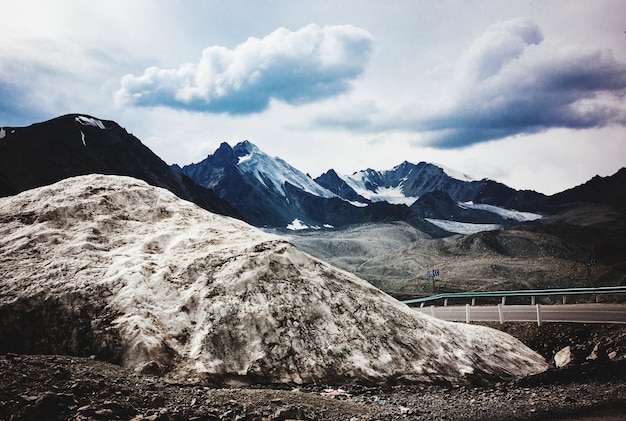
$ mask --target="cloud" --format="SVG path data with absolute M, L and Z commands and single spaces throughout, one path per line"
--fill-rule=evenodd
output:
M 17 57 L 0 65 L 0 118 L 0 125 L 6 124 L 15 126 L 31 124 L 35 121 L 50 118 L 50 109 L 58 114 L 60 108 L 58 102 L 58 91 L 59 81 L 65 81 L 70 79 L 63 71 L 51 66 L 28 59 Z
M 459 147 L 518 134 L 536 133 L 552 128 L 581 128 L 602 127 L 613 124 L 626 125 L 626 106 L 622 105 L 626 94 L 626 64 L 616 61 L 610 51 L 585 52 L 575 48 L 559 48 L 543 43 L 542 30 L 534 23 L 524 19 L 515 19 L 493 25 L 468 48 L 457 64 L 457 77 L 453 83 L 452 105 L 434 114 L 416 118 L 408 124 L 413 130 L 428 132 L 427 137 L 432 145 L 445 148 Z
M 538 133 L 554 128 L 594 128 L 626 124 L 626 63 L 618 62 L 609 51 L 584 51 L 574 46 L 562 47 L 545 41 L 541 28 L 530 20 L 519 18 L 498 23 L 488 28 L 485 33 L 475 39 L 454 64 L 452 75 L 443 86 L 440 97 L 430 96 L 417 103 L 401 105 L 395 110 L 370 107 L 362 113 L 326 113 L 313 119 L 313 124 L 362 132 L 409 131 L 416 135 L 416 143 L 445 149 L 456 148 L 515 135 Z
M 121 79 L 121 88 L 114 94 L 117 104 L 141 106 L 159 106 L 214 113 L 245 114 L 263 111 L 273 98 L 291 104 L 307 103 L 341 94 L 349 89 L 349 82 L 362 73 L 367 64 L 373 48 L 373 37 L 365 30 L 349 25 L 322 27 L 312 24 L 295 31 L 280 28 L 261 39 L 252 37 L 232 49 L 220 46 L 212 46 L 205 49 L 199 63 L 188 63 L 173 69 L 148 68 L 141 76 L 127 75 Z

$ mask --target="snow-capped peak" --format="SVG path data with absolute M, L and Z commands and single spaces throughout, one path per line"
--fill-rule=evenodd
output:
M 338 176 L 359 195 L 373 202 L 384 201 L 394 204 L 405 204 L 409 206 L 417 200 L 420 195 L 433 189 L 434 184 L 424 180 L 431 178 L 435 183 L 438 178 L 442 184 L 447 180 L 441 180 L 441 171 L 447 176 L 464 182 L 473 181 L 470 176 L 442 165 L 422 162 L 416 165 L 404 160 L 402 163 L 389 170 L 378 171 L 370 168 L 356 172 L 349 176 Z
M 237 144 L 233 149 L 238 159 L 237 167 L 243 172 L 253 174 L 258 181 L 264 184 L 283 196 L 286 196 L 285 185 L 287 182 L 294 186 L 314 195 L 328 198 L 337 196 L 335 194 L 319 185 L 308 176 L 290 165 L 285 161 L 277 157 L 272 157 L 263 152 L 255 145 L 248 141 L 244 141 Z
M 441 164 L 435 163 L 432 164 L 436 166 L 443 170 L 445 174 L 452 178 L 462 181 L 475 181 L 475 179 L 469 175 L 456 170 Z
M 402 186 L 402 182 L 395 185 L 389 185 L 383 182 L 385 175 L 394 170 L 384 171 L 378 171 L 371 169 L 367 169 L 355 173 L 350 176 L 338 176 L 343 180 L 359 195 L 373 202 L 378 202 L 385 201 L 392 204 L 404 204 L 409 206 L 416 201 L 418 197 L 407 196 L 404 192 Z

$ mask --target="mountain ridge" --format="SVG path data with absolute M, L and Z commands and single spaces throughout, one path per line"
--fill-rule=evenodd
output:
M 250 141 L 240 142 L 233 147 L 224 141 L 213 155 L 198 163 L 181 166 L 175 164 L 170 166 L 114 121 L 103 120 L 84 114 L 70 114 L 26 127 L 2 127 L 0 133 L 0 197 L 73 176 L 91 173 L 130 175 L 171 190 L 181 197 L 193 201 L 208 210 L 239 217 L 256 226 L 275 228 L 297 227 L 323 229 L 369 222 L 405 221 L 435 236 L 452 235 L 454 224 L 473 224 L 468 230 L 506 228 L 531 220 L 521 213 L 549 216 L 581 202 L 611 205 L 622 213 L 626 205 L 624 188 L 626 168 L 609 177 L 596 177 L 581 185 L 550 196 L 529 190 L 516 190 L 496 181 L 486 179 L 475 180 L 448 168 L 425 162 L 413 164 L 406 160 L 389 170 L 363 170 L 346 177 L 331 169 L 314 179 L 295 168 L 281 158 L 268 156 Z M 447 224 L 445 231 L 438 227 Z
M 274 201 L 270 208 L 282 216 L 269 223 L 253 218 L 248 218 L 254 225 L 278 228 L 288 226 L 306 228 L 336 227 L 366 222 L 404 221 L 427 231 L 435 232 L 443 227 L 453 227 L 457 224 L 475 224 L 469 231 L 498 227 L 505 228 L 539 219 L 543 215 L 557 213 L 570 199 L 601 201 L 603 196 L 612 197 L 604 202 L 620 204 L 619 183 L 610 178 L 600 178 L 590 187 L 574 187 L 571 192 L 549 196 L 532 190 L 517 190 L 497 181 L 487 179 L 475 180 L 464 174 L 446 167 L 424 162 L 413 164 L 406 160 L 389 170 L 375 170 L 370 168 L 356 172 L 349 176 L 339 174 L 332 168 L 314 179 L 287 164 L 284 160 L 262 153 L 257 146 L 246 140 L 232 147 L 222 142 L 216 153 L 199 162 L 178 169 L 201 184 L 214 187 L 231 203 L 242 201 L 219 186 L 243 183 L 260 198 L 254 202 L 263 209 L 263 196 L 278 192 L 286 201 Z M 258 163 L 255 169 L 252 160 L 245 160 L 247 171 L 241 171 L 239 162 L 219 162 L 218 155 L 223 148 L 253 150 L 263 156 L 263 166 L 277 168 L 277 171 L 260 171 Z M 309 198 L 315 205 L 306 206 L 301 202 L 306 195 L 295 194 L 298 188 L 306 193 L 331 200 L 334 196 L 346 202 L 341 208 L 346 215 L 360 215 L 351 221 L 349 217 L 340 218 L 335 213 L 338 206 Z M 212 171 L 220 175 L 207 182 L 207 178 L 194 175 L 199 171 Z M 275 187 L 287 185 L 287 179 L 296 179 L 288 190 Z M 317 188 L 310 188 L 311 181 L 324 188 L 322 195 Z M 465 227 L 458 231 L 453 228 L 444 228 L 448 233 L 465 232 Z M 593 195 L 597 188 L 605 189 L 605 193 Z M 400 211 L 396 206 L 406 206 L 410 212 Z M 251 182 L 246 173 L 255 175 L 256 181 Z M 245 214 L 245 204 L 240 204 L 237 208 Z M 238 180 L 228 182 L 229 176 Z M 389 213 L 384 216 L 382 206 Z M 281 173 L 280 167 L 289 169 Z M 359 212 L 355 208 L 366 208 Z
M 326 228 L 368 222 L 415 219 L 415 224 L 428 226 L 427 222 L 418 220 L 407 207 L 388 203 L 380 203 L 354 204 L 321 185 L 280 158 L 270 157 L 249 141 L 238 142 L 233 148 L 224 141 L 215 152 L 199 162 L 183 166 L 171 166 L 206 187 L 210 186 L 222 198 L 235 206 L 244 216 L 247 221 L 256 226 L 277 227 L 300 226 L 305 227 Z
M 522 212 L 545 212 L 549 209 L 547 196 L 533 191 L 516 190 L 497 182 L 485 179 L 478 181 L 456 171 L 425 162 L 413 164 L 406 160 L 392 169 L 382 171 L 367 169 L 344 176 L 331 169 L 314 179 L 306 175 L 279 158 L 267 155 L 248 140 L 231 147 L 224 141 L 215 152 L 199 162 L 183 166 L 173 164 L 172 168 L 190 177 L 203 186 L 212 188 L 224 199 L 235 206 L 252 225 L 276 228 L 333 228 L 367 222 L 405 221 L 436 236 L 450 235 L 449 231 L 440 229 L 441 224 L 433 223 L 433 218 L 446 220 L 462 214 L 464 224 L 483 224 L 489 220 L 489 225 L 474 227 L 480 229 L 490 229 L 494 226 L 507 227 L 520 221 L 516 217 L 510 218 L 510 209 Z M 435 205 L 430 201 L 421 201 L 419 197 L 440 191 L 457 203 L 459 208 L 451 212 L 452 208 Z M 491 205 L 481 210 L 469 209 L 463 202 Z M 499 206 L 507 208 L 499 211 L 490 208 Z M 331 204 L 341 199 L 343 204 Z
M 94 173 L 122 175 L 129 176 L 144 180 L 155 186 L 167 188 L 183 199 L 191 201 L 208 210 L 218 213 L 241 218 L 240 214 L 229 204 L 219 197 L 215 192 L 200 186 L 188 177 L 173 170 L 137 138 L 113 121 L 100 119 L 84 114 L 68 114 L 50 120 L 25 127 L 4 127 L 4 135 L 0 140 L 0 197 L 12 195 L 27 190 L 56 182 L 69 177 Z

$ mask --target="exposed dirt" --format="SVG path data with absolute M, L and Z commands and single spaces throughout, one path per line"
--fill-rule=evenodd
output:
M 330 231 L 310 231 L 290 233 L 287 238 L 302 250 L 359 276 L 391 295 L 421 294 L 445 292 L 585 287 L 621 285 L 626 284 L 626 215 L 607 206 L 581 205 L 532 223 L 522 223 L 512 229 L 479 232 L 471 235 L 455 235 L 445 238 L 432 239 L 405 223 L 397 223 L 361 225 Z M 439 269 L 440 276 L 433 281 L 426 273 L 433 269 Z
M 74 419 L 79 420 L 131 419 L 136 420 L 330 420 L 421 420 L 444 419 L 458 420 L 497 419 L 600 419 L 617 420 L 626 418 L 626 326 L 616 325 L 546 324 L 542 326 L 509 323 L 491 326 L 510 332 L 551 361 L 555 352 L 565 346 L 572 345 L 580 359 L 565 368 L 557 369 L 553 367 L 546 373 L 512 382 L 477 388 L 424 385 L 365 386 L 361 385 L 297 385 L 236 387 L 213 384 L 184 385 L 168 383 L 157 377 L 138 374 L 114 365 L 91 358 L 51 355 L 27 355 L 7 354 L 0 356 L 0 420 Z M 597 360 L 585 359 L 597 344 L 600 350 Z

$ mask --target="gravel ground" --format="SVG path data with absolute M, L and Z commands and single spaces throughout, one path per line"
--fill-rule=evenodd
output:
M 112 419 L 135 420 L 341 420 L 352 421 L 375 420 L 511 420 L 544 419 L 611 420 L 626 419 L 626 326 L 612 325 L 573 325 L 549 324 L 539 327 L 529 324 L 505 324 L 498 327 L 513 334 L 550 359 L 558 347 L 572 345 L 579 355 L 584 355 L 600 343 L 603 357 L 614 351 L 613 360 L 602 357 L 592 361 L 581 359 L 564 368 L 552 368 L 546 373 L 512 382 L 500 383 L 487 387 L 417 385 L 370 386 L 358 385 L 264 385 L 233 387 L 216 384 L 170 384 L 157 377 L 140 375 L 112 364 L 85 357 L 50 355 L 26 355 L 8 354 L 0 356 L 0 420 L 39 419 L 64 420 L 107 420 Z

